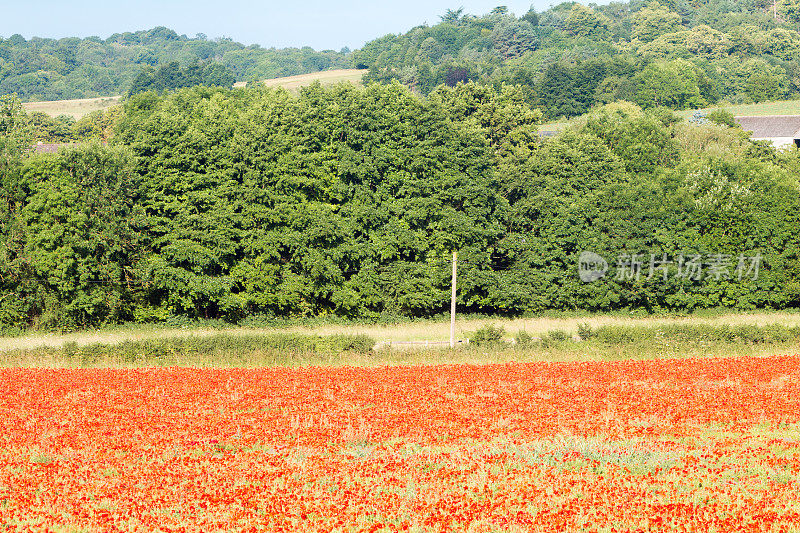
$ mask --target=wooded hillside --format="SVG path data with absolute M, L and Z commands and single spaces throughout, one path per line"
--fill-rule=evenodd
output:
M 24 39 L 20 34 L 0 39 L 0 95 L 15 93 L 25 101 L 54 100 L 120 95 L 147 84 L 148 77 L 156 78 L 147 88 L 166 89 L 195 84 L 228 84 L 234 81 L 247 81 L 314 72 L 331 68 L 345 68 L 349 63 L 345 54 L 329 50 L 318 52 L 310 48 L 266 49 L 257 45 L 247 46 L 227 38 L 208 39 L 205 35 L 186 37 L 163 26 L 144 31 L 117 33 L 104 40 L 96 37 L 55 39 L 43 38 Z M 215 70 L 204 76 L 198 75 L 198 70 Z M 174 80 L 177 74 L 184 75 L 189 80 Z
M 661 106 L 679 109 L 704 107 L 724 99 L 734 104 L 800 97 L 800 3 L 796 0 L 778 0 L 773 16 L 773 3 L 756 0 L 686 2 L 681 0 L 643 2 L 636 0 L 626 3 L 615 2 L 590 8 L 574 2 L 565 2 L 538 14 L 532 11 L 518 18 L 501 6 L 486 15 L 475 16 L 459 11 L 448 11 L 437 25 L 417 27 L 402 35 L 388 35 L 370 42 L 352 54 L 353 65 L 370 70 L 367 80 L 385 81 L 397 79 L 426 95 L 440 84 L 454 85 L 467 79 L 495 85 L 509 83 L 523 85 L 527 102 L 542 109 L 548 118 L 577 116 L 588 111 L 592 106 L 626 99 L 646 108 Z

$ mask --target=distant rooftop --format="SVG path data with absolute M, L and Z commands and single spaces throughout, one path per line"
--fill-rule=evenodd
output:
M 69 146 L 65 143 L 44 143 L 40 142 L 33 146 L 35 153 L 57 153 L 60 148 L 64 146 Z
M 735 118 L 736 122 L 746 131 L 751 131 L 753 139 L 780 138 L 785 138 L 800 139 L 800 115 L 774 115 L 772 116 L 740 116 Z

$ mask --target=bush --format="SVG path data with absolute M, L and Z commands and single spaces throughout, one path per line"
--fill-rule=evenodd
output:
M 547 337 L 553 341 L 560 342 L 568 340 L 570 337 L 565 331 L 561 330 L 552 330 L 547 333 Z
M 515 337 L 515 342 L 516 346 L 524 348 L 532 345 L 534 341 L 532 336 L 528 332 L 524 330 L 519 330 Z
M 730 127 L 735 127 L 736 123 L 734 119 L 734 115 L 728 111 L 724 109 L 715 109 L 708 114 L 706 118 L 710 121 L 716 124 L 723 125 Z
M 604 326 L 597 328 L 595 334 L 595 338 L 599 341 L 611 345 L 628 344 L 654 338 L 656 331 L 654 328 L 618 326 Z
M 471 344 L 478 346 L 490 346 L 504 343 L 503 338 L 505 334 L 504 328 L 495 326 L 491 324 L 479 328 L 469 339 Z
M 595 335 L 591 327 L 588 323 L 582 323 L 578 325 L 578 329 L 577 333 L 580 339 L 584 341 L 591 339 Z
M 632 327 L 616 326 L 604 326 L 596 329 L 595 338 L 599 341 L 609 345 L 619 345 L 645 342 L 662 341 L 677 343 L 709 344 L 714 343 L 743 344 L 783 344 L 793 341 L 800 340 L 800 328 L 796 327 L 791 328 L 778 324 L 764 326 L 750 325 L 731 326 L 727 325 L 718 326 L 702 324 L 692 325 L 677 324 L 657 327 L 636 326 Z

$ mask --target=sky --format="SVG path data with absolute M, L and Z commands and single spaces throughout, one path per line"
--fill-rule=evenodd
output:
M 485 14 L 498 5 L 505 5 L 519 17 L 533 5 L 540 12 L 561 1 L 541 0 L 407 0 L 388 2 L 361 0 L 319 1 L 292 0 L 259 2 L 248 0 L 146 0 L 135 2 L 123 0 L 38 0 L 32 3 L 15 0 L 1 0 L 0 36 L 4 37 L 19 34 L 28 39 L 34 36 L 55 38 L 97 36 L 104 39 L 112 34 L 164 26 L 191 37 L 203 32 L 208 38 L 227 37 L 247 45 L 256 44 L 266 47 L 310 46 L 316 49 L 360 48 L 365 42 L 389 33 L 402 33 L 422 23 L 435 24 L 448 9 L 456 9 L 463 6 L 466 14 Z

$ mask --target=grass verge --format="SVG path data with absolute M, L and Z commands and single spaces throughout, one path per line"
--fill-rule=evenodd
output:
M 523 330 L 517 331 L 516 342 L 509 340 L 501 327 L 487 325 L 494 334 L 472 333 L 473 343 L 456 349 L 421 349 L 417 346 L 400 348 L 377 344 L 374 337 L 363 334 L 352 334 L 244 333 L 218 332 L 213 335 L 157 338 L 82 345 L 72 342 L 58 346 L 8 350 L 0 358 L 0 367 L 149 367 L 153 366 L 220 367 L 382 366 L 387 365 L 478 364 L 545 361 L 608 361 L 638 359 L 673 359 L 711 357 L 767 356 L 794 352 L 800 341 L 800 327 L 772 323 L 764 325 L 748 324 L 733 325 L 687 324 L 640 325 L 633 326 L 605 325 L 595 328 L 583 323 L 574 334 L 556 328 L 534 337 Z

